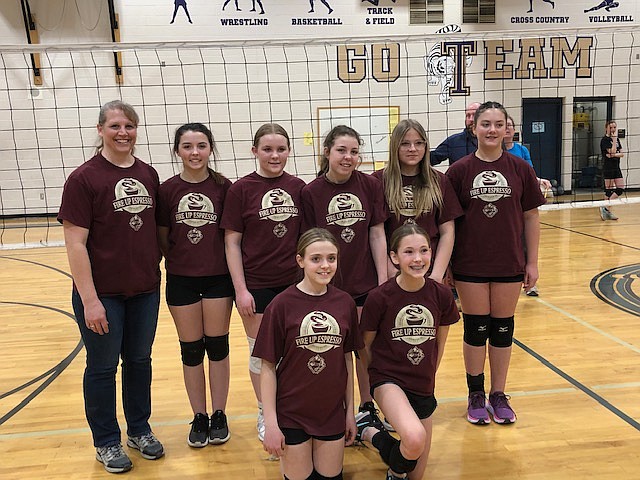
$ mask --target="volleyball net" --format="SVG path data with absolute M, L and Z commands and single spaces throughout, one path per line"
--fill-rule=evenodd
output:
M 356 38 L 342 41 L 322 39 L 300 41 L 258 42 L 0 46 L 0 246 L 27 242 L 30 217 L 43 217 L 40 243 L 50 243 L 49 232 L 56 222 L 45 217 L 57 214 L 64 182 L 71 171 L 93 155 L 97 138 L 96 125 L 100 105 L 117 98 L 133 105 L 141 117 L 135 155 L 155 166 L 162 181 L 179 172 L 181 165 L 170 152 L 175 128 L 186 122 L 203 122 L 212 128 L 219 153 L 214 167 L 233 181 L 256 168 L 250 149 L 254 132 L 265 122 L 279 122 L 291 135 L 292 151 L 286 170 L 309 182 L 316 174 L 323 136 L 336 124 L 349 124 L 363 135 L 361 170 L 368 171 L 383 167 L 388 155 L 388 140 L 394 125 L 403 118 L 415 118 L 427 128 L 431 149 L 464 127 L 464 106 L 471 101 L 499 100 L 516 121 L 521 140 L 535 152 L 540 128 L 560 131 L 561 155 L 553 159 L 532 157 L 535 170 L 543 170 L 546 162 L 556 162 L 558 190 L 550 203 L 592 206 L 602 199 L 600 144 L 605 122 L 611 114 L 626 135 L 622 141 L 626 154 L 621 163 L 627 189 L 640 187 L 640 173 L 636 163 L 639 137 L 633 130 L 638 120 L 640 96 L 638 68 L 640 29 L 572 30 L 549 32 L 463 34 L 446 26 L 440 34 L 391 38 Z M 528 133 L 522 129 L 523 99 L 555 98 L 563 100 L 560 124 L 538 125 Z M 22 240 L 8 233 L 11 229 L 23 232 Z M 34 83 L 34 72 L 40 75 L 42 86 Z M 596 107 L 584 108 L 591 101 Z

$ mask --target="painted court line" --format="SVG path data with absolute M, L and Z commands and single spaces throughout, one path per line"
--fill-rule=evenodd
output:
M 596 327 L 576 316 L 546 301 L 536 297 L 536 301 L 557 312 L 569 318 L 583 326 L 614 342 L 631 350 L 636 353 L 640 353 L 640 348 L 615 336 Z
M 640 431 L 640 423 L 616 407 L 601 396 L 596 393 L 592 390 L 557 367 L 533 350 L 521 342 L 514 338 L 514 343 L 539 361 L 548 368 L 574 386 L 592 398 L 631 426 Z
M 90 436 L 90 431 L 88 427 L 83 428 L 65 429 L 0 434 L 0 441 L 4 440 L 33 438 L 47 436 L 47 437 L 73 435 L 80 434 Z M 541 396 L 553 394 L 576 393 L 581 388 L 565 387 L 567 388 L 549 389 L 545 389 L 529 391 L 520 391 L 510 392 L 509 395 L 513 397 L 528 397 Z M 628 382 L 630 383 L 613 384 L 593 386 L 591 390 L 606 390 L 636 388 L 640 387 L 640 382 Z M 154 427 L 161 427 L 171 426 L 188 425 L 189 419 L 185 415 L 184 419 L 161 422 L 152 422 Z M 459 403 L 463 404 L 467 402 L 467 397 L 447 397 L 438 399 L 438 404 L 448 404 Z M 255 413 L 247 414 L 232 415 L 228 416 L 229 422 L 252 420 L 256 417 Z

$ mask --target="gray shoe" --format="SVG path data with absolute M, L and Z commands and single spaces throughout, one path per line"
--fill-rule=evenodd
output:
M 164 454 L 163 446 L 153 433 L 149 432 L 148 434 L 128 438 L 127 443 L 128 447 L 139 450 L 143 458 L 151 460 L 155 460 L 161 458 Z
M 609 220 L 618 220 L 618 217 L 613 214 L 609 209 L 606 209 L 606 219 Z
M 121 473 L 129 471 L 133 466 L 133 465 L 130 459 L 123 450 L 122 444 L 117 444 L 105 447 L 96 447 L 96 460 L 103 464 L 106 471 L 110 473 Z
M 599 207 L 599 211 L 602 222 L 603 221 L 607 220 L 607 211 L 606 207 Z

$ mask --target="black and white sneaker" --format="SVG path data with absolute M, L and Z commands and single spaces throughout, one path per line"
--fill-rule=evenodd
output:
M 205 447 L 208 443 L 209 429 L 209 418 L 207 414 L 197 413 L 191 423 L 191 428 L 188 437 L 187 442 L 190 447 L 197 448 Z
M 359 407 L 359 412 L 368 411 L 375 415 L 375 416 L 379 418 L 378 414 L 379 411 L 372 402 L 366 402 Z M 386 418 L 382 418 L 381 422 L 385 430 L 389 432 L 396 432 L 392 425 L 388 422 Z
M 391 423 L 385 418 L 384 417 L 381 421 L 386 431 L 387 430 L 389 432 L 395 432 L 395 430 Z
M 96 447 L 96 460 L 102 463 L 106 471 L 110 473 L 121 473 L 129 471 L 133 466 L 133 465 L 130 459 L 124 451 L 121 443 L 105 447 Z
M 355 416 L 357 430 L 356 437 L 356 441 L 361 442 L 363 441 L 363 432 L 368 427 L 372 427 L 380 431 L 384 431 L 385 429 L 377 414 L 377 410 L 372 402 L 366 402 L 359 408 L 359 412 Z
M 389 470 L 387 471 L 386 480 L 398 480 L 405 479 L 407 478 L 407 474 L 403 474 L 402 476 L 395 475 L 394 473 Z
M 222 410 L 216 410 L 211 417 L 211 423 L 209 433 L 209 443 L 215 445 L 226 443 L 230 439 L 230 434 L 227 422 L 226 416 Z

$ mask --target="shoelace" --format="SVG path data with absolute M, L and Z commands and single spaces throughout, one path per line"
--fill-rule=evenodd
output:
M 485 398 L 483 394 L 479 393 L 471 395 L 470 403 L 472 408 L 483 408 L 485 405 Z
M 222 429 L 225 425 L 224 418 L 221 414 L 220 416 L 216 416 L 212 418 L 212 428 L 218 429 Z
M 124 451 L 121 445 L 117 444 L 110 446 L 106 447 L 102 455 L 107 462 L 111 461 L 117 458 L 124 456 Z
M 139 446 L 143 448 L 144 448 L 152 444 L 157 442 L 157 440 L 153 434 L 152 433 L 148 433 L 137 438 L 136 440 Z
M 207 431 L 208 425 L 208 418 L 203 415 L 199 415 L 191 422 L 194 427 L 195 432 L 203 432 Z
M 507 395 L 503 394 L 498 394 L 493 397 L 493 402 L 496 408 L 506 408 L 510 409 L 510 408 Z

